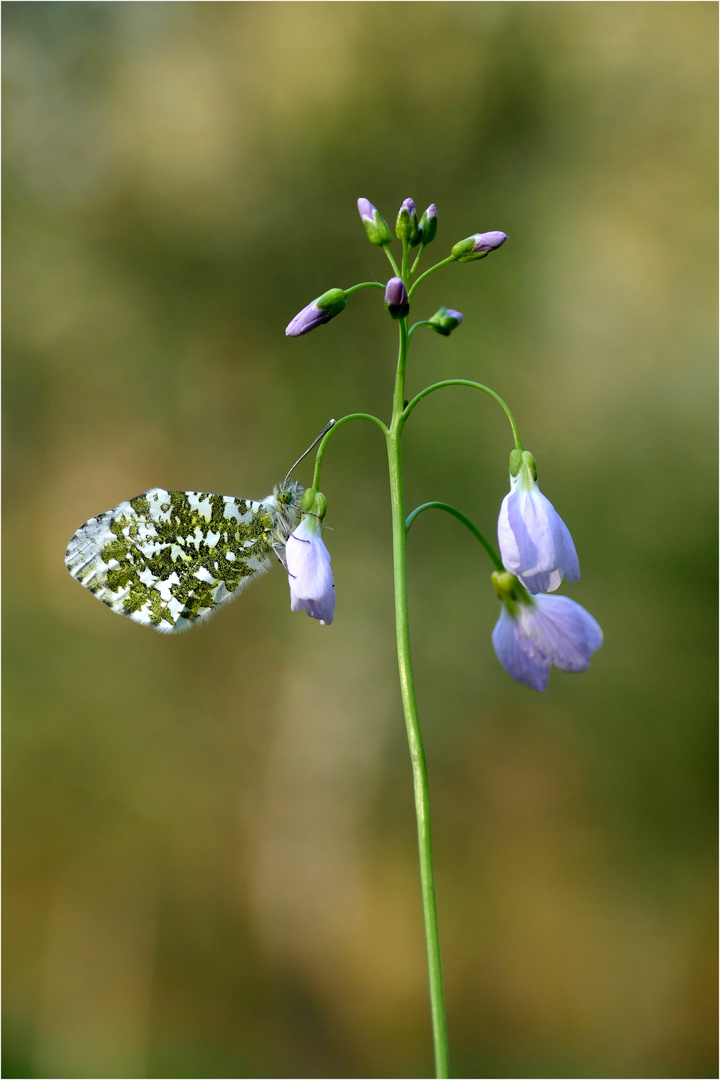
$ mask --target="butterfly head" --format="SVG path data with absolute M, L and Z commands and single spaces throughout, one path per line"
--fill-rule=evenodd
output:
M 280 484 L 275 485 L 272 495 L 265 500 L 265 504 L 273 509 L 277 522 L 280 538 L 284 541 L 292 533 L 299 523 L 301 518 L 301 506 L 304 489 L 300 482 L 287 480 Z

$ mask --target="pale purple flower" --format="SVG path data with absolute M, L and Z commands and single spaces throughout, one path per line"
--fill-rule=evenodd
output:
M 300 311 L 291 321 L 286 328 L 286 336 L 301 336 L 309 332 L 318 326 L 329 321 L 343 310 L 347 303 L 344 291 L 336 288 L 327 291 Z
M 588 669 L 591 655 L 603 644 L 603 634 L 596 620 L 581 606 L 567 597 L 539 595 L 503 604 L 500 617 L 492 633 L 493 646 L 502 665 L 514 679 L 540 692 L 546 688 L 551 664 L 564 671 L 577 673 Z
M 515 476 L 510 475 L 511 491 L 502 502 L 498 523 L 498 538 L 501 557 L 506 570 L 517 576 L 530 593 L 551 592 L 556 590 L 565 576 L 572 583 L 580 578 L 579 562 L 573 540 L 566 526 L 548 499 L 540 492 L 535 475 L 535 464 L 531 454 L 523 450 L 521 464 Z
M 402 280 L 398 277 L 393 277 L 387 282 L 384 301 L 388 311 L 392 318 L 397 319 L 405 317 L 409 312 L 409 302 L 406 288 Z
M 331 558 L 322 538 L 322 528 L 315 515 L 307 514 L 288 539 L 286 547 L 286 561 L 291 597 L 291 611 L 305 610 L 311 617 L 320 620 L 322 626 L 333 622 L 335 606 L 335 591 L 333 574 L 330 566 Z

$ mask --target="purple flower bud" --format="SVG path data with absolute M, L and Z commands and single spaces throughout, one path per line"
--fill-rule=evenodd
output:
M 407 198 L 403 202 L 399 211 L 396 222 L 396 236 L 401 240 L 408 240 L 411 246 L 415 246 L 419 241 L 419 227 L 416 209 L 414 202 L 411 198 Z
M 385 294 L 385 304 L 389 313 L 393 319 L 398 319 L 405 317 L 409 312 L 409 302 L 406 288 L 402 280 L 398 277 L 392 277 L 387 284 Z
M 291 596 L 291 611 L 305 610 L 310 617 L 320 620 L 322 626 L 333 622 L 335 606 L 335 591 L 333 574 L 330 566 L 331 558 L 322 538 L 322 525 L 314 514 L 306 514 L 301 523 L 288 538 L 285 555 Z
M 428 322 L 436 332 L 444 336 L 449 336 L 454 329 L 462 323 L 463 319 L 462 314 L 458 311 L 441 307 L 432 317 Z
M 503 609 L 491 637 L 498 659 L 512 677 L 538 691 L 544 690 L 547 684 L 550 665 L 555 664 L 559 669 L 570 672 L 580 672 L 587 669 L 592 654 L 603 644 L 603 634 L 596 620 L 580 605 L 566 597 L 541 595 L 532 597 L 519 590 L 511 575 L 494 573 L 492 577 L 497 593 L 503 600 Z
M 368 221 L 374 223 L 374 216 L 376 212 L 376 209 L 372 203 L 366 198 L 358 198 L 357 203 L 358 211 L 363 222 Z
M 329 321 L 343 310 L 346 306 L 346 300 L 344 291 L 340 289 L 330 289 L 299 312 L 288 325 L 285 332 L 287 336 L 302 336 L 320 325 Z
M 391 232 L 387 223 L 370 201 L 364 198 L 360 198 L 357 203 L 362 222 L 370 241 L 374 244 L 382 246 L 390 243 L 392 238 Z
M 419 223 L 420 239 L 424 245 L 429 244 L 435 237 L 437 229 L 437 209 L 435 204 L 431 204 L 425 211 L 422 216 Z
M 475 234 L 454 245 L 451 251 L 452 255 L 461 262 L 466 262 L 485 257 L 490 252 L 501 246 L 508 238 L 504 232 L 498 231 L 491 231 Z
M 483 233 L 475 234 L 475 243 L 472 251 L 478 253 L 487 253 L 501 246 L 507 239 L 507 234 L 501 231 L 491 231 Z
M 565 576 L 572 582 L 580 578 L 579 563 L 575 547 L 568 529 L 547 498 L 541 493 L 537 484 L 534 458 L 529 452 L 514 450 L 511 455 L 511 491 L 502 502 L 498 524 L 498 538 L 502 560 L 506 570 L 517 576 L 530 593 L 555 592 Z

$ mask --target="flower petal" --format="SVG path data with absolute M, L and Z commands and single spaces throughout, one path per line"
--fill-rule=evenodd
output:
M 323 625 L 329 625 L 334 620 L 335 592 L 333 574 L 330 566 L 331 558 L 320 533 L 319 526 L 311 524 L 311 518 L 306 517 L 288 539 L 286 547 L 286 559 L 291 596 L 291 611 L 305 610 L 312 618 L 320 620 Z
M 561 670 L 576 672 L 585 670 L 589 665 L 591 655 L 603 644 L 603 633 L 596 620 L 581 606 L 567 597 L 539 595 L 534 600 L 532 606 L 522 605 L 518 611 L 518 622 L 522 632 Z
M 518 576 L 530 593 L 554 591 L 566 575 L 569 581 L 578 580 L 580 573 L 577 553 L 568 529 L 550 502 L 540 491 L 536 481 L 521 477 L 511 480 L 512 488 L 501 504 L 498 526 L 498 538 L 503 564 L 508 571 Z
M 503 604 L 500 616 L 492 634 L 493 645 L 499 661 L 508 673 L 517 681 L 537 691 L 543 691 L 547 686 L 551 661 L 523 632 L 518 622 Z

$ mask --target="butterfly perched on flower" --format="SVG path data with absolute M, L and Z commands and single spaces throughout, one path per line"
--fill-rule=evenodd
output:
M 70 574 L 112 610 L 166 633 L 184 630 L 205 618 L 240 592 L 254 577 L 270 569 L 272 552 L 288 571 L 285 553 L 288 541 L 309 509 L 302 507 L 304 487 L 289 476 L 336 422 L 331 420 L 290 470 L 284 481 L 264 500 L 256 501 L 195 491 L 183 492 L 154 488 L 87 521 L 72 537 L 64 558 Z M 314 560 L 311 574 L 301 557 L 297 575 L 289 572 L 294 611 L 302 608 L 325 624 L 332 622 L 334 607 L 334 585 L 330 602 L 331 575 L 328 554 L 323 545 L 328 572 L 319 575 L 316 571 L 317 538 L 313 546 L 299 536 L 296 548 L 307 543 Z
M 283 565 L 286 542 L 301 520 L 300 506 L 304 489 L 299 483 L 286 481 L 261 502 L 199 492 L 168 491 L 157 487 L 87 521 L 74 535 L 67 548 L 65 559 L 70 574 L 112 610 L 166 633 L 183 630 L 202 620 L 240 592 L 254 577 L 270 569 L 273 551 Z

